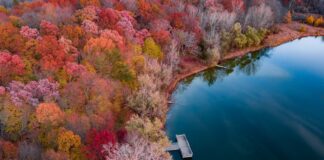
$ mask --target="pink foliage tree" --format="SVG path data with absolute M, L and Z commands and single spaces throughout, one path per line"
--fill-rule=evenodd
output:
M 118 14 L 119 18 L 122 18 L 123 17 L 127 19 L 131 22 L 133 26 L 136 26 L 136 20 L 134 18 L 132 13 L 128 11 L 119 11 Z
M 150 32 L 146 29 L 142 29 L 142 30 L 136 32 L 135 35 L 135 42 L 142 45 L 144 44 L 144 41 L 146 38 L 151 36 Z
M 84 30 L 88 33 L 94 34 L 98 34 L 98 28 L 97 24 L 89 20 L 85 20 L 82 22 L 82 26 Z
M 6 91 L 5 87 L 1 86 L 0 87 L 0 96 L 4 95 L 6 92 Z
M 34 39 L 38 37 L 39 35 L 39 33 L 37 29 L 30 28 L 29 26 L 23 26 L 20 31 L 20 34 L 24 37 L 30 39 Z
M 205 7 L 210 10 L 213 11 L 222 11 L 224 7 L 222 6 L 224 5 L 220 4 L 217 0 L 206 0 L 204 4 L 204 8 Z
M 98 7 L 94 6 L 87 6 L 84 8 L 76 11 L 74 16 L 78 22 L 83 22 L 84 20 L 88 20 L 93 21 L 98 20 L 98 13 L 100 10 Z
M 78 77 L 82 75 L 82 74 L 86 72 L 86 69 L 84 65 L 83 67 L 83 65 L 72 62 L 73 63 L 67 63 L 65 67 L 66 70 L 68 74 L 72 76 L 73 77 Z
M 124 17 L 120 19 L 116 25 L 116 28 L 119 32 L 120 33 L 125 36 L 126 36 L 127 39 L 131 41 L 134 39 L 134 34 L 135 36 L 136 30 L 134 28 L 132 23 L 128 18 Z
M 20 106 L 27 103 L 28 104 L 33 106 L 37 106 L 40 102 L 45 101 L 51 101 L 55 100 L 59 97 L 59 93 L 58 90 L 59 84 L 55 82 L 51 82 L 47 79 L 41 79 L 43 80 L 36 81 L 32 81 L 27 84 L 26 85 L 20 82 L 16 81 L 11 82 L 7 88 L 10 94 L 12 102 L 17 106 Z
M 66 37 L 61 37 L 58 42 L 64 47 L 65 54 L 66 52 L 69 55 L 71 55 L 71 58 L 76 58 L 80 54 L 77 48 L 73 46 L 72 42 L 73 43 L 71 40 L 64 38 Z

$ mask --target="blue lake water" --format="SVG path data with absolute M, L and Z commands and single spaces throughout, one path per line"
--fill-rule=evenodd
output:
M 176 134 L 186 134 L 192 148 L 195 160 L 324 160 L 324 37 L 308 37 L 281 45 L 277 47 L 250 54 L 224 63 L 229 69 L 211 69 L 186 79 L 179 84 L 172 97 L 174 101 L 167 116 L 166 131 L 170 140 L 174 140 Z M 174 151 L 173 156 L 176 160 L 180 159 L 179 153 Z

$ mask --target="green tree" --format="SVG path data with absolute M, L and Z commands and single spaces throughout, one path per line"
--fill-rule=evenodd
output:
M 118 61 L 113 65 L 111 73 L 112 78 L 119 80 L 123 83 L 133 86 L 132 85 L 135 79 L 135 72 L 129 68 L 127 64 L 121 61 Z

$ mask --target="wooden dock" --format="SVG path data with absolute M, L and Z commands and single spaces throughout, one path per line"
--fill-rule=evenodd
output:
M 183 159 L 184 158 L 192 158 L 193 154 L 193 153 L 190 146 L 185 134 L 181 134 L 183 135 L 176 135 L 177 143 L 173 143 L 172 145 L 167 148 L 166 147 L 166 151 L 170 152 L 171 151 L 181 150 L 180 151 Z

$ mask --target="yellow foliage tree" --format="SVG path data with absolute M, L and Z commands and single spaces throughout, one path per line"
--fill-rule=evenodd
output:
M 323 26 L 324 25 L 324 21 L 323 17 L 321 17 L 317 19 L 316 20 L 314 23 L 315 28 L 316 27 Z
M 141 46 L 142 45 L 132 45 L 133 52 L 138 55 L 138 54 L 142 54 L 143 50 Z
M 0 6 L 0 13 L 7 14 L 8 14 L 8 10 L 3 6 Z
M 315 20 L 314 16 L 308 16 L 306 20 L 306 21 L 309 25 L 313 25 L 315 21 Z
M 132 59 L 132 66 L 136 72 L 136 73 L 140 73 L 144 71 L 145 67 L 145 57 L 141 55 L 137 56 L 134 56 Z
M 147 38 L 144 43 L 143 50 L 145 54 L 153 58 L 160 59 L 164 58 L 163 57 L 163 54 L 160 46 L 155 42 L 153 38 Z
M 81 159 L 82 156 L 80 151 L 81 145 L 81 138 L 77 135 L 72 132 L 73 131 L 62 131 L 58 136 L 57 142 L 58 146 L 58 150 L 62 152 L 67 153 L 72 160 L 77 160 Z

